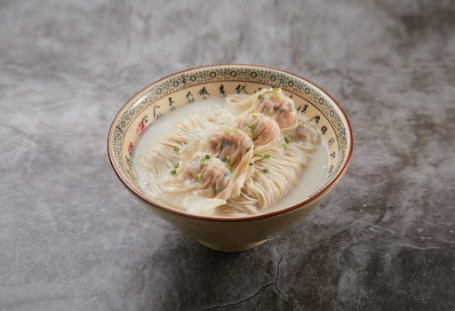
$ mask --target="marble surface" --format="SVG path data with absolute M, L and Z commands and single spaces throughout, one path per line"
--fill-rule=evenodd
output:
M 30 1 L 0 1 L 0 131 L 1 137 L 0 192 L 0 310 L 455 310 L 455 303 L 455 29 L 455 3 L 451 1 L 412 0 L 270 1 L 60 1 L 56 0 Z M 113 174 L 106 153 L 106 135 L 112 119 L 124 102 L 142 87 L 166 75 L 190 67 L 221 63 L 253 63 L 277 67 L 303 76 L 322 86 L 340 102 L 352 122 L 355 138 L 354 158 L 346 176 L 320 207 L 300 223 L 257 249 L 237 254 L 218 253 L 205 248 L 141 207 Z

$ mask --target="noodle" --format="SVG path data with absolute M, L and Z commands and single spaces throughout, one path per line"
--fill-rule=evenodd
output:
M 172 133 L 164 140 L 152 146 L 151 151 L 134 160 L 135 169 L 141 173 L 140 185 L 151 198 L 159 202 L 194 214 L 224 216 L 235 216 L 257 214 L 286 193 L 293 187 L 320 141 L 318 129 L 301 114 L 297 114 L 292 99 L 285 96 L 281 89 L 263 89 L 253 95 L 230 95 L 226 98 L 224 107 L 207 116 L 193 116 L 178 124 Z

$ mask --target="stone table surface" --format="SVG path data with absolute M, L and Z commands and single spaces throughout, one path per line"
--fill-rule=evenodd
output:
M 455 310 L 455 3 L 451 1 L 413 0 L 267 1 L 55 1 L 0 1 L 0 132 L 1 136 L 0 197 L 0 310 Z M 345 177 L 316 211 L 293 227 L 257 249 L 241 253 L 229 254 L 212 251 L 177 231 L 137 203 L 112 172 L 106 153 L 106 136 L 113 117 L 127 99 L 144 86 L 168 74 L 191 67 L 220 63 L 250 63 L 272 66 L 299 74 L 321 85 L 341 103 L 351 121 L 355 137 L 354 159 Z

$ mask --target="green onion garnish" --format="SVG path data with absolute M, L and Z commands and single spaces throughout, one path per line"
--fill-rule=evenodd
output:
M 171 170 L 170 174 L 171 172 L 171 175 L 176 175 L 177 171 L 176 173 L 176 170 Z
M 179 167 L 179 163 L 175 163 L 173 164 L 174 168 L 178 169 L 177 168 Z
M 253 119 L 257 119 L 257 116 L 254 114 L 252 114 L 252 117 Z
M 196 176 L 197 179 L 201 179 L 202 178 L 202 174 L 200 173 L 199 172 Z
M 253 166 L 253 162 L 249 162 L 249 166 Z
M 260 99 L 264 98 L 263 97 L 260 93 L 257 98 Z
M 179 151 L 179 147 L 175 145 L 173 147 L 174 151 Z
M 269 169 L 268 168 L 264 168 L 263 171 L 264 173 L 268 173 L 269 171 Z
M 290 142 L 288 137 L 286 136 L 285 135 L 284 140 L 286 143 L 286 144 L 290 144 L 288 143 Z
M 256 152 L 255 157 L 261 157 L 262 155 L 263 154 L 257 153 Z
M 265 154 L 264 157 L 265 159 L 269 159 L 270 158 L 270 154 Z
M 251 124 L 246 125 L 249 127 L 247 128 L 254 129 L 254 126 Z
M 205 159 L 210 159 L 210 154 L 206 154 L 205 157 Z

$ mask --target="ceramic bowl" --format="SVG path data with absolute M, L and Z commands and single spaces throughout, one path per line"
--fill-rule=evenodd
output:
M 344 174 L 350 161 L 353 150 L 353 137 L 350 124 L 340 105 L 326 92 L 315 84 L 299 76 L 277 69 L 254 65 L 215 65 L 191 69 L 170 75 L 146 87 L 135 95 L 123 106 L 115 117 L 110 128 L 107 141 L 108 155 L 115 173 L 128 190 L 148 208 L 185 233 L 193 237 L 206 246 L 219 251 L 240 251 L 256 247 L 282 230 L 299 221 L 318 205 L 334 187 Z M 232 218 L 227 218 L 193 215 L 161 204 L 150 199 L 139 187 L 132 169 L 132 153 L 144 130 L 156 120 L 166 115 L 169 111 L 198 100 L 215 97 L 222 97 L 232 93 L 242 93 L 251 94 L 263 87 L 279 87 L 294 100 L 298 113 L 303 113 L 316 124 L 327 144 L 329 151 L 329 171 L 326 183 L 309 197 L 292 206 L 258 215 Z

